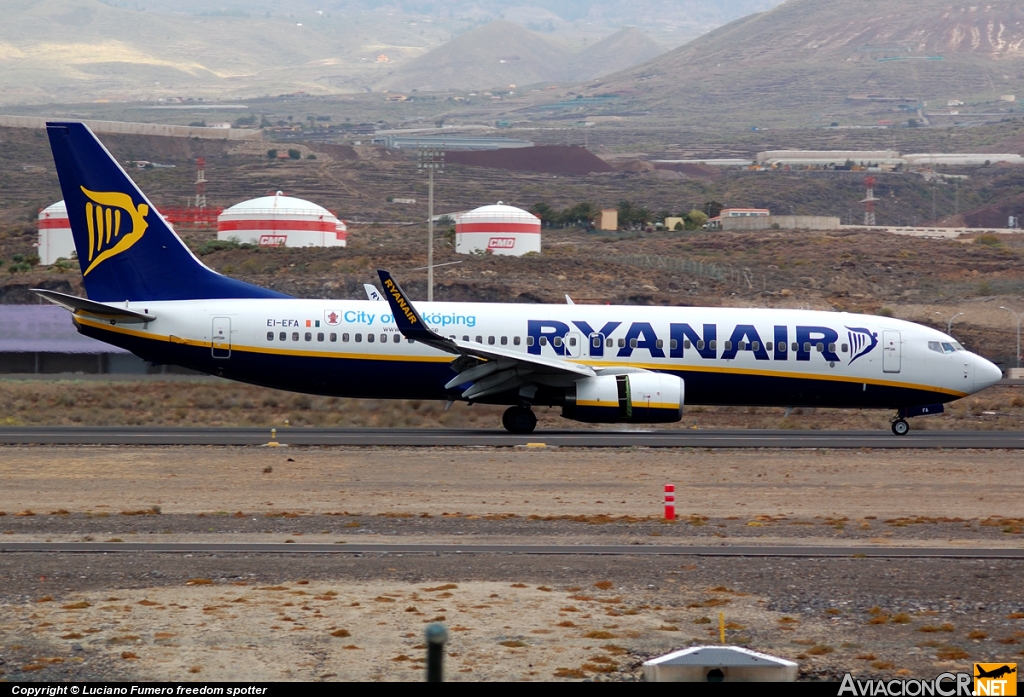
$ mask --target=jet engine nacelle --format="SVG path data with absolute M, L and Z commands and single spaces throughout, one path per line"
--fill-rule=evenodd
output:
M 619 375 L 607 375 L 585 378 L 575 381 L 574 386 L 568 389 L 562 412 L 563 417 L 583 422 L 596 423 L 628 422 L 637 423 L 669 423 L 681 420 L 684 402 L 684 381 L 676 376 L 653 372 L 637 372 Z

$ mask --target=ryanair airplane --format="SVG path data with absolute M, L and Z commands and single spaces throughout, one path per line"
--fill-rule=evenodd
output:
M 82 123 L 49 123 L 47 129 L 71 224 L 88 299 L 37 289 L 39 295 L 70 310 L 79 332 L 125 349 L 152 363 L 177 365 L 239 381 L 292 391 L 343 397 L 446 400 L 509 405 L 502 422 L 510 433 L 529 433 L 536 427 L 533 405 L 558 406 L 565 418 L 592 423 L 666 423 L 680 421 L 684 404 L 875 408 L 893 409 L 892 431 L 901 436 L 910 430 L 906 418 L 943 412 L 942 404 L 989 387 L 1002 377 L 999 369 L 938 330 L 886 317 L 800 310 L 412 302 L 389 272 L 379 271 L 384 296 L 369 300 L 310 300 L 294 298 L 224 276 L 206 267 L 194 256 L 90 130 Z

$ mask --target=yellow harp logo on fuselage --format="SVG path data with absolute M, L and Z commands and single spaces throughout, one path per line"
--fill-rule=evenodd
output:
M 80 188 L 88 200 L 85 206 L 85 212 L 88 235 L 88 265 L 82 276 L 87 275 L 100 263 L 127 250 L 141 238 L 149 226 L 145 219 L 149 212 L 149 206 L 143 203 L 136 206 L 129 195 L 121 192 L 94 192 L 82 187 Z M 123 216 L 131 219 L 131 229 L 122 230 Z

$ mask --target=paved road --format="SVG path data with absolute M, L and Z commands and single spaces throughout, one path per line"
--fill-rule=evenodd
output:
M 89 542 L 61 543 L 16 543 L 0 542 L 0 554 L 23 553 L 108 553 L 271 554 L 313 553 L 318 554 L 463 554 L 650 556 L 783 557 L 821 558 L 832 557 L 983 559 L 1024 559 L 1024 548 L 927 548 L 921 547 L 760 545 L 754 546 L 626 545 L 498 545 L 476 544 L 352 544 L 226 543 L 111 543 Z
M 544 430 L 525 436 L 509 434 L 503 430 L 473 429 L 347 429 L 278 428 L 277 439 L 281 444 L 304 445 L 374 446 L 504 446 L 526 446 L 530 444 L 569 447 L 632 447 L 777 448 L 951 448 L 1024 449 L 1024 431 L 914 431 L 901 438 L 886 431 L 699 430 Z M 68 427 L 0 427 L 0 444 L 219 445 L 262 445 L 270 441 L 270 429 L 239 428 Z

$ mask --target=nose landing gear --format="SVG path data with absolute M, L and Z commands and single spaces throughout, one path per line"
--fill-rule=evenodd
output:
M 529 406 L 515 406 L 507 408 L 502 417 L 502 424 L 507 431 L 514 434 L 528 434 L 533 432 L 537 423 L 536 415 L 532 411 Z
M 906 435 L 910 429 L 909 425 L 906 419 L 907 415 L 906 409 L 900 408 L 894 416 L 890 420 L 892 433 L 898 436 Z

